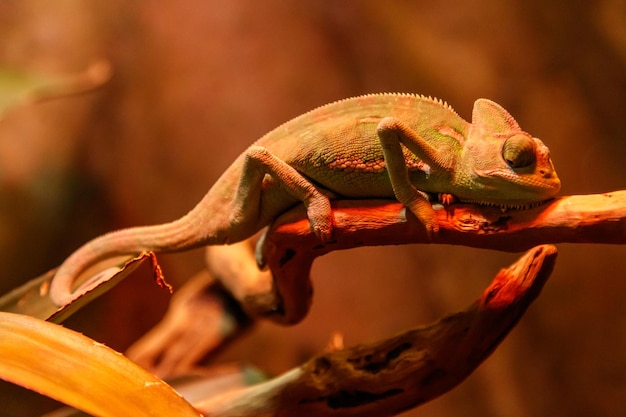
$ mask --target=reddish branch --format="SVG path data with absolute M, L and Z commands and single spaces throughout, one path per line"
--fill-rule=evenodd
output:
M 440 207 L 437 211 L 440 232 L 430 240 L 420 222 L 396 202 L 384 201 L 336 201 L 333 210 L 335 226 L 334 232 L 335 242 L 323 244 L 311 233 L 303 207 L 298 207 L 286 213 L 275 222 L 268 234 L 261 251 L 274 277 L 276 303 L 277 309 L 267 316 L 279 323 L 290 324 L 298 322 L 307 314 L 310 305 L 311 283 L 309 275 L 312 263 L 315 258 L 332 251 L 364 246 L 428 243 L 450 244 L 507 251 L 522 251 L 539 244 L 547 243 L 576 242 L 625 244 L 626 240 L 626 190 L 612 193 L 563 197 L 531 209 L 502 211 L 498 208 L 461 204 Z M 261 311 L 264 306 L 256 306 L 253 297 L 248 297 L 248 311 Z M 268 301 L 266 296 L 262 301 L 266 306 Z
M 366 345 L 362 345 L 323 354 L 273 380 L 217 397 L 195 405 L 202 412 L 214 417 L 277 416 L 391 416 L 441 395 L 460 383 L 491 353 L 516 323 L 530 304 L 538 295 L 551 272 L 556 258 L 556 249 L 548 244 L 532 249 L 509 268 L 500 272 L 478 300 L 465 311 L 450 315 L 430 325 L 410 330 L 385 340 Z
M 534 247 L 509 268 L 500 272 L 478 300 L 466 311 L 450 315 L 430 325 L 410 330 L 385 340 L 323 354 L 273 380 L 213 398 L 195 405 L 209 416 L 374 416 L 393 415 L 443 394 L 464 380 L 499 344 L 539 293 L 554 265 L 557 251 L 552 245 Z M 213 275 L 218 275 L 250 315 L 265 315 L 280 323 L 291 324 L 302 319 L 308 311 L 311 300 L 310 266 L 315 258 L 334 250 L 365 246 L 416 243 L 445 243 L 517 252 L 548 242 L 626 243 L 626 190 L 609 194 L 564 197 L 532 209 L 503 212 L 496 208 L 457 204 L 437 209 L 440 232 L 430 240 L 419 222 L 398 203 L 386 201 L 337 201 L 334 206 L 335 242 L 323 244 L 312 234 L 303 209 L 299 207 L 281 216 L 268 232 L 259 250 L 272 273 L 257 271 L 247 243 L 211 248 L 208 255 Z

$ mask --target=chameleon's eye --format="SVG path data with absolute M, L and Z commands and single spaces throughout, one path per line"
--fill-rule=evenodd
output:
M 532 165 L 536 162 L 536 145 L 533 139 L 524 135 L 514 135 L 506 140 L 502 149 L 502 155 L 507 164 L 512 168 L 523 168 Z

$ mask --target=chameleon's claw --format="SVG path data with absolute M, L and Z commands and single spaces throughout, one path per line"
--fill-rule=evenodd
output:
M 439 226 L 437 222 L 436 218 L 424 218 L 418 217 L 418 218 L 423 225 L 424 225 L 426 234 L 429 239 L 432 239 L 439 231 Z
M 413 215 L 415 215 L 420 222 L 424 225 L 426 232 L 429 238 L 433 238 L 439 231 L 439 227 L 435 213 L 430 202 L 424 199 L 418 198 L 406 205 Z
M 322 216 L 315 216 L 313 217 L 309 216 L 309 221 L 311 230 L 320 241 L 327 243 L 333 240 L 333 224 L 332 217 Z
M 435 218 L 432 222 L 426 222 L 422 221 L 425 227 L 426 233 L 429 239 L 432 239 L 439 231 L 439 226 L 436 220 Z
M 439 193 L 438 196 L 438 200 L 441 204 L 445 205 L 449 205 L 454 203 L 458 200 L 457 199 L 453 194 L 445 193 Z
M 318 239 L 324 243 L 332 242 L 333 238 L 333 227 L 327 227 L 327 225 L 321 225 L 321 227 L 317 227 L 313 225 L 312 226 L 312 230 Z
M 327 243 L 333 240 L 333 221 L 332 210 L 330 202 L 327 198 L 322 197 L 313 199 L 307 206 L 307 215 L 310 225 L 312 231 L 321 242 Z

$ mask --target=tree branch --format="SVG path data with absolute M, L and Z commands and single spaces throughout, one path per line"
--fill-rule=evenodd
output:
M 552 270 L 556 259 L 556 247 L 544 245 L 532 249 L 509 268 L 500 272 L 478 300 L 464 312 L 450 315 L 430 325 L 410 330 L 385 340 L 323 354 L 273 380 L 244 389 L 222 395 L 194 406 L 202 412 L 214 417 L 279 416 L 391 416 L 435 398 L 459 384 L 489 355 L 517 322 L 530 304 L 538 295 Z
M 292 324 L 301 320 L 309 311 L 311 290 L 310 269 L 314 259 L 331 251 L 364 246 L 428 243 L 449 244 L 506 251 L 521 251 L 542 243 L 603 243 L 626 244 L 626 190 L 611 193 L 562 197 L 532 209 L 502 211 L 498 208 L 464 204 L 455 204 L 437 208 L 436 213 L 440 228 L 440 232 L 430 240 L 419 221 L 399 203 L 385 200 L 363 200 L 359 201 L 337 200 L 333 204 L 335 242 L 322 244 L 310 230 L 305 210 L 299 206 L 281 216 L 271 227 L 258 251 L 272 272 L 274 281 L 274 310 L 268 311 L 268 297 L 264 296 L 256 306 L 254 297 L 247 297 L 247 311 L 264 311 L 267 317 L 282 324 Z

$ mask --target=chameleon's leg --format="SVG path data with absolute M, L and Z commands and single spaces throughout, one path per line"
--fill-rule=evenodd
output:
M 437 223 L 435 213 L 426 194 L 419 191 L 411 184 L 405 159 L 401 147 L 401 142 L 419 157 L 429 163 L 436 154 L 436 150 L 413 131 L 397 119 L 392 117 L 388 117 L 381 120 L 377 128 L 377 133 L 381 143 L 387 171 L 397 200 L 407 207 L 424 225 L 429 234 L 438 232 L 439 227 Z M 414 150 L 418 146 L 417 152 Z
M 321 191 L 295 169 L 277 157 L 261 146 L 251 146 L 246 152 L 241 180 L 236 199 L 239 213 L 243 219 L 256 217 L 262 214 L 258 213 L 259 206 L 253 202 L 260 201 L 263 181 L 266 174 L 273 178 L 285 191 L 296 199 L 303 202 L 307 210 L 307 215 L 312 230 L 319 239 L 326 242 L 332 239 L 333 224 L 331 206 L 328 195 Z

